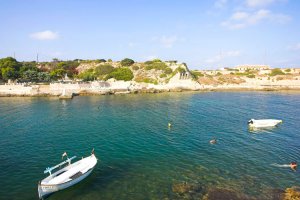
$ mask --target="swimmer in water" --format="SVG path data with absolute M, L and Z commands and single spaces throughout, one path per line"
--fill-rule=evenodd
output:
M 216 138 L 212 138 L 214 139 L 210 140 L 210 144 L 216 144 L 217 143 L 217 139 Z
M 291 162 L 290 164 L 290 168 L 295 171 L 297 168 L 297 163 L 295 162 Z

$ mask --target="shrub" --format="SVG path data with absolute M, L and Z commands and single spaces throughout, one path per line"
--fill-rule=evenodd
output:
M 112 62 L 112 59 L 108 59 L 107 62 Z
M 254 74 L 250 74 L 246 76 L 249 78 L 255 78 L 255 75 Z
M 285 72 L 291 72 L 291 69 L 286 69 Z
M 171 74 L 173 71 L 171 68 L 167 67 L 166 69 L 165 67 L 164 73 L 167 74 Z
M 153 59 L 153 62 L 163 62 L 159 59 Z
M 270 76 L 283 75 L 285 74 L 281 69 L 277 68 L 273 69 L 272 68 L 270 75 Z
M 121 66 L 132 66 L 130 65 L 134 64 L 134 60 L 127 58 L 123 59 L 121 62 Z
M 223 74 L 221 72 L 216 72 L 218 73 L 215 75 L 219 76 Z
M 104 59 L 98 59 L 97 58 L 96 63 L 103 63 L 107 61 Z
M 128 68 L 117 68 L 109 74 L 107 75 L 105 79 L 113 78 L 117 80 L 121 80 L 128 81 L 132 80 L 134 76 L 133 75 L 132 71 Z
M 153 60 L 151 64 L 146 64 L 145 62 L 146 66 L 145 69 L 148 70 L 154 69 L 157 70 L 164 70 L 168 67 L 165 63 L 161 62 L 153 62 Z
M 138 71 L 139 67 L 135 65 L 131 67 L 133 68 L 132 69 L 136 71 L 137 69 Z
M 79 74 L 78 77 L 84 81 L 91 81 L 95 79 L 96 77 L 94 74 L 92 69 L 88 69 L 90 70 L 87 70 Z
M 164 72 L 162 75 L 161 73 L 159 77 L 162 78 L 167 77 L 167 76 Z
M 205 75 L 198 71 L 190 71 L 191 74 L 194 80 L 196 80 L 200 77 L 201 77 Z
M 112 65 L 108 64 L 102 64 L 104 65 L 97 66 L 94 70 L 95 76 L 105 75 L 111 73 L 114 69 L 114 67 Z
M 134 80 L 137 82 L 151 83 L 156 85 L 157 84 L 158 84 L 157 80 L 151 78 L 145 77 L 138 77 Z

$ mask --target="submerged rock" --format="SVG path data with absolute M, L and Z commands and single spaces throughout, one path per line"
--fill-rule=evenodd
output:
M 248 197 L 248 196 L 241 193 L 237 192 L 236 191 L 223 188 L 209 188 L 208 192 L 207 193 L 203 198 L 203 200 L 254 200 L 254 198 Z
M 172 191 L 178 195 L 181 197 L 178 199 L 201 199 L 203 196 L 203 188 L 198 184 L 193 184 L 185 182 L 184 183 L 174 184 L 172 187 Z
M 285 191 L 284 198 L 282 199 L 287 200 L 300 200 L 300 187 L 294 187 L 290 188 L 287 188 Z

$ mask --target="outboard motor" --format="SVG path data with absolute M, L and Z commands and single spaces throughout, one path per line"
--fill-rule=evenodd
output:
M 253 124 L 253 120 L 252 119 L 248 121 L 248 124 Z

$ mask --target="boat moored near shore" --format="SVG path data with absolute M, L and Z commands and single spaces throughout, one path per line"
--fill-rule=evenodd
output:
M 92 171 L 97 163 L 97 159 L 93 151 L 91 155 L 71 164 L 71 161 L 77 157 L 75 156 L 71 157 L 57 165 L 53 167 L 49 168 L 48 168 L 43 172 L 45 173 L 49 173 L 50 175 L 38 183 L 38 194 L 40 199 L 43 199 L 47 197 L 53 193 L 64 189 L 69 187 L 79 182 L 88 176 Z M 67 164 L 69 164 L 68 165 L 52 174 L 52 171 L 66 164 Z M 65 152 L 62 157 L 67 156 Z

